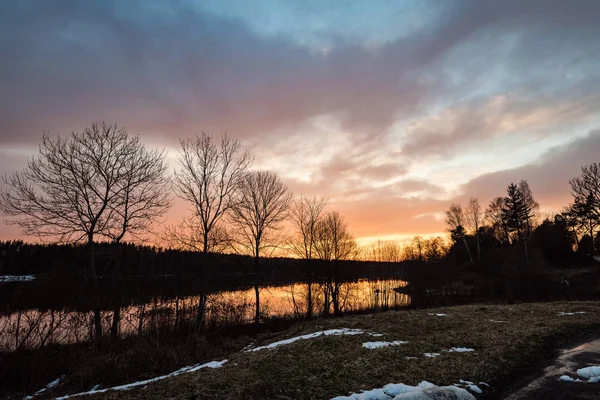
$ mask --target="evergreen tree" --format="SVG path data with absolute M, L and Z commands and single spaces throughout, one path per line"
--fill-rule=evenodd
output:
M 512 182 L 507 189 L 507 197 L 504 198 L 504 204 L 502 210 L 502 218 L 507 229 L 516 236 L 517 242 L 523 247 L 527 263 L 528 261 L 528 253 L 527 242 L 528 232 L 532 215 L 532 210 L 530 205 L 521 189 Z

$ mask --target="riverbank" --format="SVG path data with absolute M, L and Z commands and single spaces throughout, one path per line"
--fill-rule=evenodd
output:
M 531 373 L 544 367 L 567 345 L 596 335 L 600 326 L 600 302 L 555 302 L 511 305 L 471 305 L 422 310 L 390 311 L 381 313 L 301 322 L 278 334 L 261 335 L 248 347 L 209 361 L 219 361 L 219 368 L 190 369 L 155 382 L 145 382 L 123 390 L 98 393 L 84 398 L 161 399 L 165 398 L 228 399 L 241 398 L 256 399 L 271 398 L 326 399 L 383 387 L 389 383 L 410 385 L 414 391 L 423 380 L 441 387 L 455 384 L 463 391 L 478 398 L 499 398 L 517 389 Z M 54 396 L 73 392 L 68 376 L 47 392 Z M 99 380 L 95 389 L 107 389 Z

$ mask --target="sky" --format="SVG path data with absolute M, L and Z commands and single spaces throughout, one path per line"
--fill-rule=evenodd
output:
M 3 0 L 0 6 L 0 175 L 20 170 L 36 151 L 44 130 L 53 134 L 80 131 L 91 122 L 103 119 L 124 126 L 131 134 L 139 134 L 147 146 L 167 149 L 170 161 L 175 160 L 179 140 L 203 131 L 218 135 L 226 131 L 254 153 L 254 168 L 274 170 L 294 194 L 329 198 L 329 208 L 341 212 L 354 235 L 362 241 L 444 234 L 443 212 L 453 202 L 465 203 L 473 195 L 485 206 L 493 197 L 504 195 L 509 184 L 526 178 L 543 211 L 558 210 L 570 202 L 568 179 L 578 175 L 581 166 L 600 160 L 600 0 L 557 1 L 351 0 L 175 0 L 171 1 L 145 0 Z M 18 228 L 0 223 L 0 239 L 21 237 Z M 168 219 L 173 221 L 186 214 L 186 206 L 177 202 Z

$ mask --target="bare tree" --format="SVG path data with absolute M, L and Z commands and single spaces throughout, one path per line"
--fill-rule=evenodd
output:
M 252 160 L 248 152 L 242 150 L 240 142 L 223 134 L 217 143 L 210 134 L 203 132 L 192 139 L 180 140 L 181 147 L 178 159 L 179 167 L 175 173 L 175 186 L 177 195 L 192 206 L 192 216 L 179 226 L 169 230 L 170 239 L 177 241 L 184 247 L 197 246 L 203 254 L 203 263 L 199 272 L 202 284 L 206 286 L 210 267 L 209 252 L 213 251 L 221 244 L 224 237 L 220 228 L 221 221 L 234 205 L 241 182 Z M 208 297 L 206 287 L 200 291 L 196 324 L 198 329 L 203 328 L 206 305 Z
M 479 229 L 482 224 L 482 212 L 481 207 L 477 198 L 471 197 L 469 201 L 468 205 L 465 211 L 465 220 L 468 228 L 472 233 L 476 239 L 478 261 L 481 261 L 481 249 L 480 242 Z
M 340 261 L 354 259 L 358 254 L 358 246 L 355 239 L 348 231 L 347 224 L 339 213 L 335 212 L 328 212 L 318 224 L 316 231 L 315 251 L 319 259 L 327 261 L 330 266 L 327 275 L 324 310 L 326 314 L 329 310 L 329 304 L 327 300 L 330 296 L 336 314 L 340 312 L 340 303 L 339 294 L 341 286 Z
M 427 261 L 431 262 L 435 262 L 440 261 L 443 256 L 445 255 L 446 251 L 444 242 L 443 238 L 438 236 L 439 237 L 434 237 L 429 239 L 424 242 L 425 251 L 425 255 L 427 259 Z
M 504 206 L 504 197 L 495 197 L 490 203 L 486 209 L 484 218 L 487 224 L 488 224 L 492 227 L 495 239 L 501 243 L 508 243 L 509 241 L 508 233 L 507 228 L 502 217 L 502 210 Z
M 463 242 L 468 254 L 471 264 L 474 265 L 474 262 L 466 239 L 465 228 L 465 220 L 464 213 L 462 208 L 460 204 L 453 203 L 445 213 L 446 215 L 446 224 L 451 234 L 452 239 L 456 242 L 459 241 Z
M 215 228 L 224 216 L 233 206 L 244 175 L 253 160 L 248 152 L 242 150 L 240 142 L 223 134 L 219 143 L 215 142 L 210 134 L 202 132 L 193 139 L 180 140 L 179 167 L 175 174 L 175 187 L 178 196 L 192 205 L 192 212 L 196 222 L 195 227 L 199 229 L 202 249 L 203 254 L 207 254 L 216 244 L 215 237 L 211 237 Z
M 600 225 L 600 164 L 594 162 L 593 164 L 581 167 L 581 176 L 571 179 L 569 182 L 571 186 L 571 193 L 574 199 L 571 209 L 571 213 L 577 225 L 589 234 L 591 239 L 591 252 L 593 257 L 595 252 L 594 245 L 594 241 L 595 237 L 594 233 L 598 225 Z
M 255 323 L 260 323 L 260 295 L 257 275 L 259 271 L 259 257 L 265 253 L 268 249 L 272 249 L 278 245 L 279 238 L 277 234 L 283 221 L 287 218 L 292 200 L 291 194 L 275 173 L 268 171 L 252 171 L 244 175 L 240 182 L 240 188 L 237 199 L 234 203 L 231 210 L 231 222 L 235 231 L 232 238 L 235 247 L 239 251 L 249 254 L 253 257 L 255 280 L 254 284 L 256 301 Z
M 3 178 L 7 188 L 0 191 L 0 208 L 10 219 L 7 223 L 19 225 L 25 233 L 45 238 L 54 238 L 61 242 L 86 242 L 88 249 L 88 267 L 95 283 L 97 275 L 94 262 L 94 242 L 100 240 L 121 240 L 126 233 L 138 233 L 148 227 L 153 219 L 162 215 L 170 205 L 165 189 L 167 181 L 164 175 L 164 152 L 146 150 L 138 136 L 129 136 L 124 128 L 103 121 L 93 123 L 81 133 L 72 133 L 66 137 L 51 138 L 49 133 L 44 133 L 38 155 L 30 159 L 25 170 Z M 96 339 L 100 341 L 102 334 L 98 299 L 95 312 Z
M 302 196 L 294 204 L 291 215 L 297 232 L 290 242 L 289 247 L 293 254 L 306 261 L 307 265 L 307 317 L 311 317 L 313 312 L 312 291 L 311 261 L 315 255 L 315 249 L 317 230 L 318 225 L 323 215 L 324 210 L 327 204 L 326 199 L 319 199 L 315 197 L 309 199 Z
M 162 217 L 171 206 L 172 202 L 169 194 L 170 190 L 170 180 L 166 175 L 167 168 L 164 151 L 148 150 L 136 139 L 130 143 L 129 153 L 123 155 L 124 173 L 122 179 L 117 183 L 121 188 L 121 193 L 113 204 L 109 204 L 112 214 L 112 221 L 107 232 L 107 236 L 117 243 L 121 242 L 127 233 L 133 238 L 142 233 L 146 233 L 156 219 Z
M 370 243 L 365 250 L 364 259 L 368 261 L 387 262 L 400 262 L 402 259 L 402 250 L 400 245 L 398 242 L 390 240 L 377 240 L 377 241 Z

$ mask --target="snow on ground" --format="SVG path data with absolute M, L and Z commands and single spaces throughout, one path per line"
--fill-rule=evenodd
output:
M 425 353 L 423 354 L 427 357 L 428 357 L 432 358 L 437 357 L 442 355 L 439 353 Z
M 368 333 L 369 336 L 376 337 L 381 337 L 385 335 L 386 334 L 380 333 Z
M 271 349 L 282 345 L 286 345 L 294 342 L 299 340 L 303 340 L 310 339 L 322 336 L 333 336 L 350 335 L 354 335 L 363 334 L 364 330 L 356 329 L 340 328 L 342 329 L 331 329 L 329 330 L 316 332 L 295 337 L 275 342 L 268 345 L 256 347 L 256 348 L 245 350 L 248 351 L 257 351 L 265 349 Z
M 386 347 L 399 345 L 409 343 L 406 341 L 390 341 L 392 342 L 384 341 L 375 341 L 373 342 L 366 342 L 362 344 L 362 347 L 369 349 L 373 349 Z
M 428 313 L 428 315 L 441 317 L 443 316 L 447 316 L 447 314 L 441 313 L 433 314 L 435 313 Z
M 169 374 L 145 380 L 104 389 L 98 389 L 61 397 L 54 399 L 57 400 L 62 400 L 70 398 L 101 393 L 111 390 L 128 390 L 135 387 L 144 386 L 150 383 L 158 381 L 186 373 L 197 371 L 204 368 L 219 368 L 229 360 L 223 360 L 221 361 L 212 361 L 207 363 L 184 367 Z
M 579 379 L 575 379 L 567 375 L 563 375 L 561 376 L 560 376 L 559 380 L 567 382 L 583 382 L 583 381 Z
M 600 366 L 590 366 L 588 367 L 582 368 L 577 370 L 577 375 L 578 375 L 583 378 L 590 379 L 596 377 L 597 379 L 600 378 Z
M 43 393 L 49 389 L 56 387 L 60 382 L 63 377 L 64 379 L 64 375 L 60 377 L 49 383 L 43 388 L 39 390 L 32 395 L 27 396 L 23 399 L 26 400 L 32 399 L 35 397 Z
M 583 311 L 578 311 L 576 312 L 560 312 L 559 311 L 558 316 L 570 316 L 578 314 L 584 314 L 587 312 Z
M 443 350 L 441 351 L 448 352 L 471 352 L 476 351 L 472 348 L 460 347 L 454 347 L 452 348 L 447 350 Z
M 559 377 L 559 380 L 566 382 L 575 382 L 582 383 L 580 382 L 595 383 L 600 383 L 600 366 L 591 366 L 583 368 L 579 369 L 575 372 L 577 372 L 578 378 L 574 378 L 568 375 L 563 375 Z M 579 378 L 585 379 L 583 380 Z
M 499 320 L 495 320 L 491 319 L 488 321 L 496 323 L 506 323 L 509 321 Z
M 354 393 L 349 396 L 338 396 L 330 400 L 419 400 L 442 399 L 475 400 L 475 397 L 463 388 L 452 386 L 448 386 L 440 387 L 426 381 L 422 381 L 419 385 L 413 386 L 402 384 L 388 384 L 381 388 L 364 391 L 360 393 Z
M 0 283 L 13 282 L 23 282 L 35 280 L 35 276 L 33 275 L 0 275 Z
M 482 394 L 483 393 L 481 389 L 476 385 L 472 384 L 468 385 L 469 390 L 473 392 L 478 394 Z

